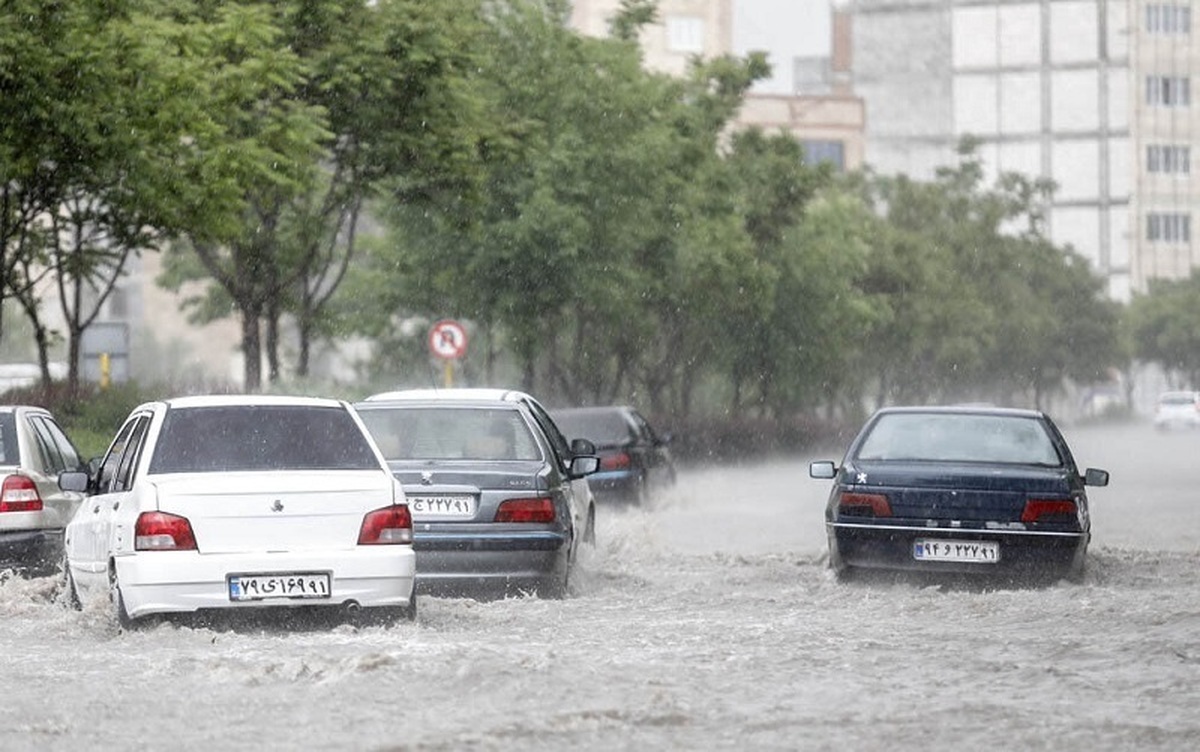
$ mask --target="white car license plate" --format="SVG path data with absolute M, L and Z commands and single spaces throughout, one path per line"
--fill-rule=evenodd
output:
M 474 518 L 476 511 L 476 498 L 472 495 L 447 495 L 407 496 L 407 502 L 414 518 L 429 518 L 433 517 L 444 518 Z
M 994 564 L 999 561 L 999 543 L 992 541 L 975 541 L 924 539 L 919 539 L 914 542 L 913 553 L 914 559 L 926 561 L 968 562 Z
M 280 598 L 329 598 L 331 594 L 330 583 L 330 575 L 326 573 L 297 573 L 293 574 L 233 575 L 228 578 L 229 598 L 234 601 L 244 601 Z

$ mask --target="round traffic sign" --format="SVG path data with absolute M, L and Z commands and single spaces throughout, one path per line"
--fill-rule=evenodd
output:
M 434 324 L 429 333 L 429 344 L 431 352 L 434 356 L 445 359 L 456 359 L 461 357 L 465 354 L 467 346 L 467 335 L 464 327 L 455 320 L 441 320 Z

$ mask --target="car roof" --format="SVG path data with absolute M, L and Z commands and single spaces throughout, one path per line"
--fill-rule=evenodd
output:
M 180 397 L 162 400 L 161 403 L 173 408 L 211 407 L 230 406 L 304 406 L 341 407 L 344 403 L 340 400 L 331 398 L 293 395 L 231 394 L 211 394 Z
M 593 414 L 624 413 L 633 412 L 635 409 L 627 405 L 610 405 L 606 406 L 590 406 L 578 407 L 556 408 L 550 411 L 556 415 L 586 415 Z
M 1021 408 L 990 406 L 972 404 L 968 405 L 891 406 L 882 408 L 876 411 L 875 415 L 890 414 L 952 414 L 975 415 L 987 415 L 1032 418 L 1044 418 L 1045 414 L 1040 410 Z
M 372 395 L 366 398 L 360 403 L 391 402 L 423 402 L 445 404 L 459 404 L 514 403 L 529 396 L 521 391 L 499 388 L 453 388 L 449 389 L 410 389 L 385 392 Z

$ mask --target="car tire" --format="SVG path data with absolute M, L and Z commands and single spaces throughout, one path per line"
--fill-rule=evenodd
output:
M 114 573 L 111 577 L 110 596 L 113 604 L 115 617 L 119 627 L 124 630 L 132 631 L 140 628 L 141 622 L 130 616 L 126 608 L 120 588 L 119 583 Z

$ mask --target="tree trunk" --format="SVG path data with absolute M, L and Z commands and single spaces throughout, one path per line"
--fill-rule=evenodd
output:
M 279 312 L 276 302 L 272 301 L 265 319 L 266 329 L 266 346 L 268 365 L 268 383 L 272 385 L 278 384 L 281 376 L 280 369 L 279 346 Z
M 260 314 L 257 306 L 247 306 L 242 308 L 242 348 L 244 359 L 244 390 L 248 393 L 256 393 L 261 391 L 262 382 L 261 365 L 261 347 L 259 323 L 260 319 Z

